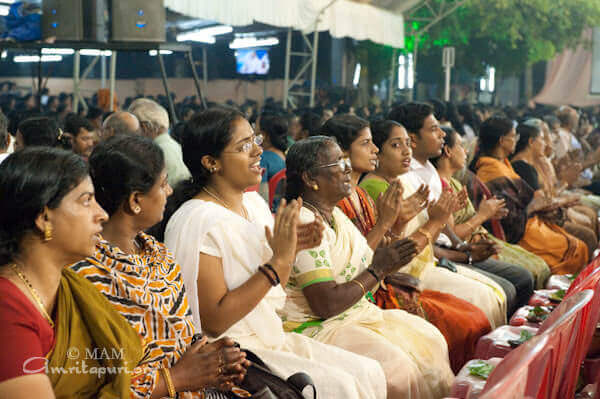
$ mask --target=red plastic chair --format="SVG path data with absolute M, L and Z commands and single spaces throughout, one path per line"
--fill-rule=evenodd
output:
M 534 335 L 538 333 L 538 328 L 529 326 L 515 326 L 505 325 L 499 327 L 487 334 L 479 338 L 476 347 L 475 358 L 484 360 L 496 357 L 502 358 L 512 351 L 513 348 L 508 341 L 520 339 L 521 331 L 525 330 Z
M 578 359 L 579 353 L 576 347 L 579 335 L 584 324 L 586 314 L 585 310 L 594 296 L 592 290 L 585 290 L 568 295 L 543 323 L 538 331 L 537 337 L 549 337 L 543 352 L 543 361 L 535 362 L 529 365 L 527 382 L 524 394 L 525 397 L 530 396 L 537 399 L 559 399 L 573 397 L 567 396 L 572 383 L 577 382 L 571 380 L 572 367 L 578 367 L 581 363 Z M 473 386 L 460 386 L 469 384 L 469 380 L 461 380 L 458 376 L 452 391 L 452 396 L 460 398 L 476 398 L 481 390 L 481 384 Z M 516 359 L 522 355 L 520 347 L 509 353 L 505 353 L 507 360 Z M 507 350 L 498 346 L 491 346 L 489 350 Z M 516 330 L 530 328 L 506 326 Z M 463 373 L 464 369 L 459 373 L 460 377 Z
M 553 399 L 574 397 L 574 393 L 580 367 L 588 347 L 590 338 L 587 343 L 585 338 L 589 334 L 586 328 L 586 322 L 594 313 L 597 319 L 599 305 L 598 298 L 592 290 L 586 289 L 567 296 L 561 303 L 542 324 L 538 332 L 539 335 L 550 335 L 550 343 L 553 349 L 547 363 L 547 372 L 544 378 L 537 381 L 532 387 L 528 387 L 528 394 L 534 390 L 537 398 Z
M 561 388 L 560 393 L 566 397 L 573 397 L 580 369 L 579 365 L 584 361 L 584 374 L 589 379 L 591 375 L 591 382 L 600 382 L 600 376 L 597 363 L 597 359 L 586 359 L 591 344 L 600 318 L 600 269 L 594 262 L 584 277 L 573 285 L 573 289 L 568 291 L 565 298 L 568 298 L 584 290 L 593 289 L 594 295 L 589 304 L 583 308 L 581 318 L 581 323 L 578 331 L 573 337 L 575 347 L 570 359 L 566 360 L 569 366 L 562 378 L 564 382 Z
M 273 209 L 273 203 L 275 195 L 277 191 L 278 186 L 281 181 L 286 179 L 286 169 L 284 168 L 271 177 L 271 178 L 268 183 L 269 197 L 269 207 L 272 211 Z
M 521 399 L 526 397 L 526 392 L 528 381 L 534 381 L 540 377 L 540 373 L 544 373 L 543 365 L 548 355 L 548 344 L 550 340 L 550 335 L 541 335 L 533 338 L 520 346 L 513 351 L 502 360 L 491 373 L 479 398 L 480 399 Z

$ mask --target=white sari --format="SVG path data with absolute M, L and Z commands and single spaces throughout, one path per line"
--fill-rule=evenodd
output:
M 481 309 L 486 315 L 493 329 L 506 323 L 506 296 L 501 286 L 486 276 L 474 270 L 457 264 L 457 274 L 444 268 L 435 266 L 435 259 L 430 245 L 410 263 L 402 268 L 401 272 L 408 273 L 421 280 L 421 288 L 451 294 L 473 304 Z M 409 236 L 430 220 L 425 210 L 410 220 L 403 232 L 405 236 Z M 401 174 L 400 179 L 404 189 L 403 196 L 406 198 L 413 194 L 416 190 L 408 176 Z
M 325 343 L 337 346 L 379 361 L 385 371 L 389 398 L 437 399 L 448 393 L 454 378 L 449 365 L 447 343 L 437 328 L 425 320 L 401 310 L 383 310 L 363 298 L 339 315 L 323 320 L 313 313 L 302 290 L 305 286 L 326 281 L 334 281 L 339 284 L 352 280 L 366 269 L 371 262 L 373 253 L 365 239 L 343 212 L 336 207 L 332 214 L 335 221 L 335 230 L 326 225 L 322 242 L 319 247 L 299 252 L 286 290 L 288 297 L 285 308 L 281 312 L 287 330 L 295 330 Z M 301 221 L 305 223 L 314 220 L 314 214 L 304 207 L 301 211 Z
M 195 324 L 200 327 L 197 284 L 198 274 L 203 271 L 199 262 L 200 253 L 221 258 L 225 282 L 229 290 L 236 289 L 258 272 L 258 267 L 271 259 L 272 253 L 265 236 L 265 226 L 273 227 L 273 218 L 267 205 L 257 193 L 245 193 L 243 203 L 248 212 L 249 221 L 215 203 L 195 199 L 185 202 L 169 221 L 165 234 L 165 243 L 173 252 L 181 268 Z M 315 382 L 319 397 L 326 398 L 386 398 L 385 376 L 380 365 L 373 360 L 321 343 L 299 334 L 284 332 L 277 310 L 282 308 L 287 296 L 281 285 L 272 288 L 256 307 L 222 334 L 232 338 L 242 346 L 255 352 L 277 372 L 285 377 L 300 371 L 308 373 Z

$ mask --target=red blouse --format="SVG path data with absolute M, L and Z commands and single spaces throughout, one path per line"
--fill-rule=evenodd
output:
M 48 322 L 27 296 L 9 280 L 0 277 L 0 355 L 2 359 L 0 363 L 0 382 L 25 375 L 45 373 L 45 357 L 54 346 L 54 332 Z

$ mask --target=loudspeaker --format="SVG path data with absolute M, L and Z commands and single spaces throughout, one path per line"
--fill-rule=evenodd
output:
M 113 0 L 111 12 L 111 26 L 112 30 L 111 41 L 118 41 L 157 42 L 164 42 L 166 37 L 166 30 L 165 26 L 166 18 L 166 11 L 162 0 Z
M 43 12 L 42 19 L 42 37 L 45 39 L 51 37 L 56 37 L 56 40 L 69 40 L 78 41 L 83 40 L 83 11 L 82 0 L 43 0 L 42 7 Z
M 107 42 L 109 35 L 108 23 L 109 19 L 109 15 L 108 0 L 85 0 L 83 8 L 84 16 L 84 36 L 86 40 L 94 42 Z

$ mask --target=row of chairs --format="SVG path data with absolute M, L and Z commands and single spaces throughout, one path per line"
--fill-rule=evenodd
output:
M 448 399 L 574 399 L 583 364 L 584 368 L 585 383 L 597 385 L 600 380 L 600 359 L 586 359 L 600 316 L 600 256 L 583 270 L 567 288 L 563 280 L 553 277 L 547 290 L 537 291 L 530 301 L 530 305 L 519 311 L 511 319 L 510 325 L 500 327 L 479 339 L 476 351 L 476 360 L 469 361 L 458 374 Z M 486 364 L 493 369 L 486 380 L 471 374 L 471 370 L 482 364 Z M 563 299 L 556 307 L 551 301 L 551 293 L 557 294 L 559 288 L 567 289 Z M 544 321 L 524 318 L 523 314 L 541 315 Z M 519 339 L 533 334 L 532 338 L 517 346 Z M 544 315 L 546 310 L 550 310 L 550 314 Z

